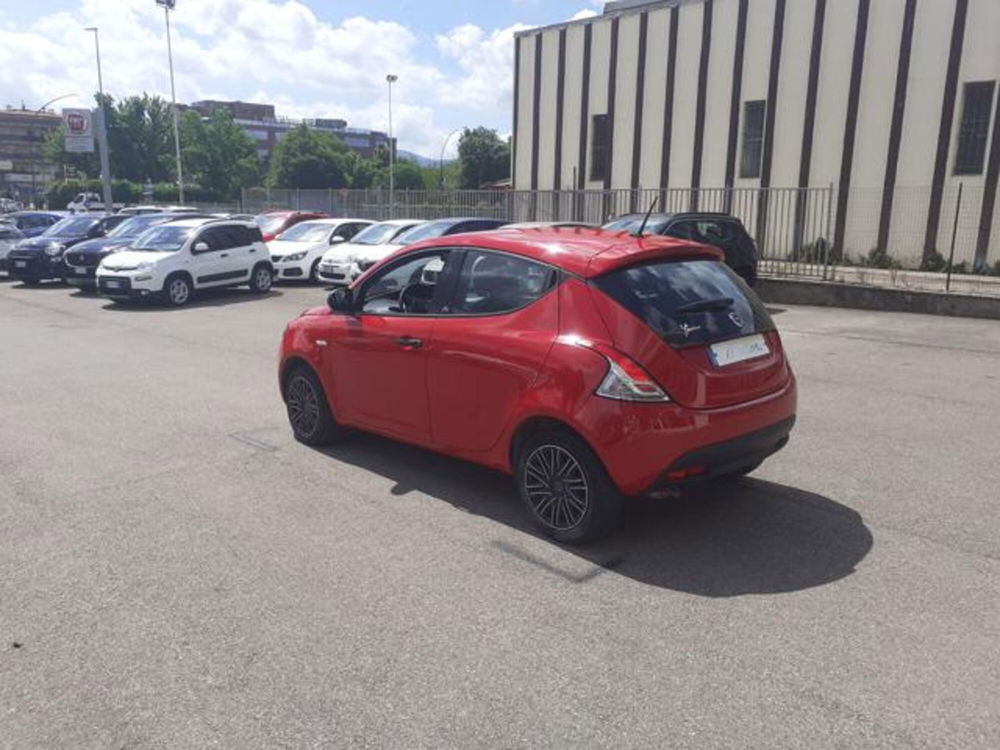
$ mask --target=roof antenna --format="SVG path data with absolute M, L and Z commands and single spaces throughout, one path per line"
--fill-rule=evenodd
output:
M 639 238 L 642 237 L 646 226 L 657 203 L 659 196 L 655 196 L 640 226 L 631 236 Z

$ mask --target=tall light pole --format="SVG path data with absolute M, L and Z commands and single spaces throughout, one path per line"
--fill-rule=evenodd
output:
M 398 76 L 394 74 L 387 74 L 386 79 L 388 86 L 388 119 L 389 125 L 388 129 L 389 143 L 389 218 L 394 218 L 394 170 L 395 150 L 393 140 L 392 109 L 392 84 L 398 81 Z
M 439 162 L 439 189 L 444 190 L 444 155 L 447 145 L 450 140 L 456 133 L 460 132 L 464 128 L 456 128 L 447 135 L 442 145 Z
M 113 211 L 113 202 L 112 198 L 110 164 L 106 122 L 106 110 L 103 86 L 102 71 L 99 42 L 99 31 L 97 27 L 85 27 L 85 30 L 94 33 L 99 90 L 99 118 L 98 137 L 99 143 L 103 201 L 105 212 L 109 213 Z
M 177 178 L 180 203 L 184 203 L 184 186 L 179 135 L 179 126 L 172 56 L 172 45 L 169 12 L 175 8 L 176 0 L 156 0 L 156 4 L 164 8 L 168 51 L 172 109 Z

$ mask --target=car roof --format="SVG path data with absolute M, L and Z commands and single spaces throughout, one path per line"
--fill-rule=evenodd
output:
M 684 218 L 707 217 L 740 221 L 736 216 L 723 212 L 701 211 L 690 211 L 688 212 L 678 212 L 674 213 L 656 212 L 650 214 L 650 221 L 674 220 Z M 646 213 L 630 213 L 610 218 L 605 224 L 625 220 L 632 220 L 645 218 Z
M 365 223 L 376 223 L 369 219 L 351 218 L 331 218 L 324 217 L 320 218 L 310 219 L 303 223 L 326 225 L 330 225 L 332 226 L 344 223 L 356 223 L 360 222 Z
M 633 236 L 627 232 L 588 228 L 541 227 L 521 229 L 504 227 L 493 231 L 461 234 L 430 239 L 406 247 L 401 254 L 437 246 L 465 246 L 509 252 L 548 264 L 585 278 L 592 278 L 629 265 L 659 259 L 723 259 L 723 254 L 718 249 L 685 240 L 657 235 Z
M 29 210 L 25 211 L 18 211 L 10 215 L 15 217 L 19 216 L 50 216 L 62 218 L 72 215 L 67 212 L 57 211 L 40 211 Z

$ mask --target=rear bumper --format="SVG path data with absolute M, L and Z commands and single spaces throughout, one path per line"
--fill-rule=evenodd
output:
M 691 409 L 675 404 L 641 404 L 611 401 L 595 396 L 589 399 L 580 418 L 580 426 L 620 490 L 627 495 L 639 495 L 731 473 L 755 465 L 785 445 L 795 420 L 797 400 L 796 384 L 793 376 L 782 389 L 752 401 L 717 409 Z M 699 469 L 696 477 L 673 480 L 668 475 L 683 469 Z

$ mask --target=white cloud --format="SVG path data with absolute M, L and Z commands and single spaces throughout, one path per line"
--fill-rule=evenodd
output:
M 514 33 L 530 27 L 518 24 L 488 33 L 478 26 L 466 24 L 436 37 L 437 46 L 440 52 L 457 63 L 461 71 L 459 79 L 444 82 L 439 88 L 437 94 L 439 100 L 445 104 L 462 105 L 480 109 L 503 108 L 510 109 L 512 101 L 514 50 Z
M 592 9 L 586 8 L 579 11 L 572 16 L 570 20 L 574 21 L 579 20 L 595 17 L 599 14 Z
M 513 59 L 513 35 L 525 25 L 489 30 L 473 25 L 461 25 L 436 37 L 432 45 L 398 22 L 355 16 L 334 24 L 323 22 L 300 0 L 200 0 L 182 5 L 171 15 L 177 96 L 182 103 L 204 98 L 239 98 L 273 102 L 281 115 L 342 117 L 355 126 L 387 129 L 385 73 L 392 72 L 400 77 L 393 89 L 395 130 L 402 148 L 436 156 L 446 134 L 456 125 L 486 124 L 504 130 L 509 128 Z M 35 107 L 56 96 L 76 91 L 77 97 L 54 106 L 88 105 L 96 85 L 93 39 L 82 27 L 99 26 L 105 90 L 116 97 L 145 92 L 170 96 L 163 14 L 148 0 L 82 0 L 74 10 L 51 13 L 27 25 L 15 25 L 0 13 L 0 102 Z

